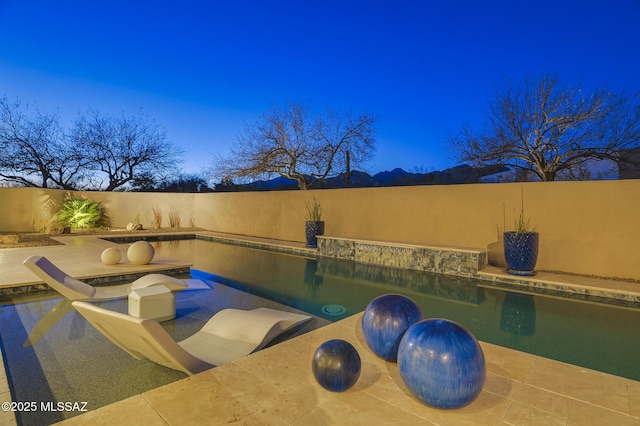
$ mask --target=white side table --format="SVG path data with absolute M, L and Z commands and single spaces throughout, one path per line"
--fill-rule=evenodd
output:
M 176 309 L 175 296 L 172 291 L 162 285 L 154 286 L 132 290 L 128 297 L 128 309 L 129 315 L 139 318 L 148 319 L 153 319 L 161 322 L 174 319 L 176 315 Z

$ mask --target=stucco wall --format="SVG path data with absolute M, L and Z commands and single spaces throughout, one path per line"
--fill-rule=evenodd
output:
M 153 207 L 159 208 L 163 215 L 163 227 L 169 227 L 169 213 L 172 212 L 180 216 L 182 227 L 190 227 L 195 220 L 194 214 L 195 194 L 140 193 L 120 192 L 81 192 L 77 194 L 105 204 L 107 212 L 111 219 L 111 226 L 121 228 L 134 221 L 137 215 L 144 227 L 151 228 L 153 223 Z M 47 203 L 55 202 L 60 205 L 68 191 L 33 188 L 0 188 L 0 232 L 37 232 L 42 230 L 48 223 L 50 215 L 46 208 Z
M 640 279 L 640 180 L 561 182 L 402 187 L 254 193 L 200 194 L 196 199 L 196 215 L 198 226 L 217 231 L 296 241 L 304 241 L 305 202 L 316 196 L 322 201 L 326 235 L 366 239 L 481 248 L 489 248 L 489 264 L 504 266 L 501 236 L 501 230 L 513 230 L 520 208 L 522 191 L 525 199 L 525 213 L 532 227 L 540 233 L 540 251 L 537 269 L 611 277 Z
M 105 203 L 113 227 L 125 227 L 129 223 L 133 223 L 137 216 L 144 228 L 151 229 L 153 225 L 153 208 L 157 209 L 163 214 L 162 227 L 170 227 L 169 214 L 172 213 L 180 218 L 180 227 L 189 227 L 195 224 L 194 210 L 195 194 L 179 193 L 168 193 L 122 192 L 79 192 L 88 198 Z
M 179 212 L 183 227 L 192 225 L 215 231 L 295 241 L 304 241 L 305 203 L 315 196 L 322 201 L 326 235 L 433 245 L 447 245 L 489 249 L 489 263 L 504 266 L 499 229 L 511 230 L 519 213 L 522 190 L 525 198 L 525 212 L 535 230 L 540 231 L 540 253 L 537 269 L 613 277 L 640 279 L 640 180 L 564 182 L 467 185 L 239 193 L 182 194 L 89 192 L 84 194 L 93 199 L 106 202 L 115 227 L 122 227 L 133 221 L 136 213 L 145 227 L 152 225 L 152 206 L 160 207 L 165 217 L 164 226 L 168 226 L 169 211 Z M 39 206 L 49 197 L 61 199 L 65 191 L 16 188 L 0 188 L 0 232 L 37 230 L 39 221 L 48 218 Z
M 59 202 L 65 193 L 64 191 L 30 188 L 0 188 L 0 232 L 27 232 L 40 231 L 47 227 L 49 216 L 46 207 L 49 202 Z

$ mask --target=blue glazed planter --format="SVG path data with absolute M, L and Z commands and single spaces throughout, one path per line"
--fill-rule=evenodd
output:
M 309 248 L 317 248 L 317 235 L 324 235 L 324 221 L 305 221 L 306 246 Z
M 507 272 L 514 275 L 527 276 L 535 275 L 535 266 L 537 261 L 539 242 L 539 234 L 535 232 L 519 233 L 511 231 L 503 233 L 505 259 L 507 264 Z
M 483 388 L 486 376 L 486 364 L 482 350 L 474 336 L 463 327 L 456 323 L 445 319 L 426 319 L 415 324 L 407 330 L 400 344 L 398 354 L 398 366 L 401 377 L 408 389 L 417 399 L 426 404 L 437 408 L 448 409 L 460 408 L 472 402 L 479 394 Z
M 424 318 L 420 307 L 412 300 L 404 295 L 396 294 L 388 294 L 379 297 L 370 302 L 363 315 L 362 320 L 363 335 L 368 346 L 376 355 L 388 361 L 396 362 L 400 342 L 406 330 L 411 326 Z
M 357 351 L 349 342 L 338 339 L 334 339 L 326 342 L 319 346 L 315 352 L 312 361 L 312 369 L 314 376 L 320 385 L 326 389 L 335 392 L 340 392 L 345 391 L 352 387 L 357 381 L 359 377 L 361 369 L 361 360 Z

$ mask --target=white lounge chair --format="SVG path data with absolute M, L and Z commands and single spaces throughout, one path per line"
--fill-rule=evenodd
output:
M 163 285 L 171 290 L 176 291 L 187 289 L 190 285 L 192 281 L 201 281 L 199 280 L 183 280 L 162 274 L 149 274 L 137 279 L 129 284 L 110 286 L 94 287 L 68 275 L 57 267 L 46 258 L 42 256 L 35 255 L 29 257 L 22 262 L 25 266 L 52 288 L 68 299 L 73 301 L 78 300 L 104 300 L 122 298 L 126 298 L 131 290 L 157 285 Z
M 283 332 L 312 318 L 308 316 L 265 308 L 251 310 L 225 309 L 217 313 L 206 323 L 202 329 L 190 337 L 180 342 L 176 342 L 159 323 L 153 320 L 137 318 L 126 314 L 111 311 L 86 302 L 74 301 L 71 305 L 99 331 L 111 341 L 136 359 L 148 359 L 166 367 L 181 371 L 191 375 L 231 362 L 262 348 Z

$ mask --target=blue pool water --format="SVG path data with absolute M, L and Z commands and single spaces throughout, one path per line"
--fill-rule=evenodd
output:
M 386 293 L 400 293 L 409 296 L 419 304 L 427 317 L 449 319 L 460 323 L 472 332 L 479 340 L 640 381 L 638 324 L 640 324 L 640 310 L 541 295 L 517 293 L 498 289 L 482 281 L 401 269 L 387 268 L 332 259 L 308 258 L 202 240 L 188 240 L 155 242 L 156 249 L 162 255 L 193 262 L 193 267 L 210 274 L 225 284 L 332 320 L 339 319 L 364 310 L 371 299 Z
M 106 339 L 72 308 L 71 303 L 54 292 L 45 292 L 41 294 L 0 302 L 0 342 L 13 401 L 20 402 L 36 402 L 36 410 L 15 412 L 19 425 L 48 425 L 83 413 L 76 411 L 44 411 L 40 403 L 72 402 L 87 402 L 86 407 L 89 411 L 187 377 L 184 373 L 163 367 L 147 360 L 136 360 Z M 220 284 L 211 283 L 211 290 L 185 291 L 176 294 L 176 319 L 160 323 L 176 341 L 185 339 L 197 331 L 218 311 L 225 308 L 250 309 L 261 307 L 297 311 L 281 304 Z M 278 339 L 273 343 L 330 323 L 326 319 L 316 318 Z M 103 308 L 127 313 L 127 298 L 99 303 Z

